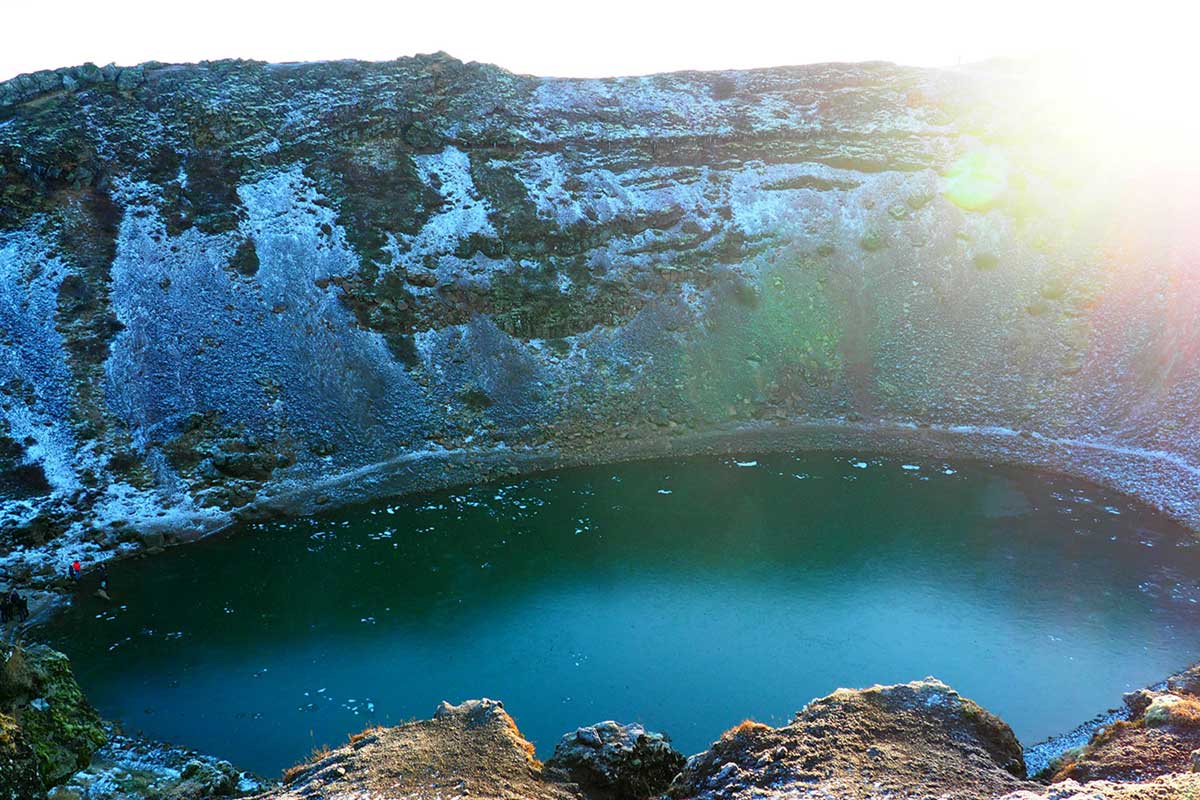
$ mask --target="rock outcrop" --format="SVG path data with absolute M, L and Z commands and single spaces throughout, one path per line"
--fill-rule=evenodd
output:
M 671 745 L 669 738 L 662 734 L 647 731 L 639 724 L 622 725 L 614 721 L 607 721 L 580 728 L 564 736 L 556 746 L 552 758 L 546 762 L 547 769 L 560 771 L 571 781 L 581 786 L 590 797 L 617 800 L 641 800 L 662 795 L 685 763 L 685 757 Z
M 776 728 L 748 721 L 725 733 L 709 750 L 690 758 L 671 788 L 672 797 L 741 800 L 805 796 L 847 798 L 905 797 L 992 798 L 1027 785 L 1021 747 L 1008 725 L 939 681 L 928 679 L 908 684 L 857 690 L 841 690 L 807 705 L 790 724 Z
M 523 738 L 501 703 L 485 699 L 468 701 L 456 706 L 443 702 L 431 720 L 412 722 L 392 728 L 373 728 L 351 738 L 349 744 L 332 751 L 317 754 L 311 763 L 296 766 L 285 774 L 283 787 L 261 796 L 262 800 L 305 800 L 316 797 L 333 800 L 371 797 L 379 800 L 465 797 L 504 800 L 580 800 L 576 787 L 548 778 L 533 754 L 533 746 Z
M 1006 724 L 933 678 L 904 685 L 841 691 L 811 703 L 788 725 L 778 728 L 747 722 L 724 734 L 710 749 L 683 762 L 661 736 L 633 726 L 606 723 L 585 727 L 565 737 L 544 769 L 533 757 L 532 748 L 499 703 L 487 700 L 440 706 L 433 720 L 364 732 L 346 745 L 289 770 L 283 787 L 262 796 L 263 800 L 299 800 L 303 798 L 444 798 L 453 797 L 639 800 L 657 795 L 667 773 L 681 767 L 668 791 L 678 798 L 931 797 L 989 800 L 1005 793 L 1038 788 L 1025 780 L 1020 746 Z
M 89 764 L 93 753 L 107 740 L 97 714 L 84 697 L 73 676 L 67 657 L 43 645 L 18 646 L 0 643 L 0 797 L 27 800 L 45 796 L 46 790 L 62 782 Z
M 1114 709 L 1109 720 L 1097 728 L 1086 743 L 1062 752 L 1037 778 L 1051 782 L 1049 786 L 1022 789 L 1005 796 L 1002 800 L 1185 800 L 1200 794 L 1200 666 L 1194 666 L 1168 679 L 1158 687 L 1131 692 L 1124 697 L 1124 709 Z
M 266 64 L 242 61 L 51 70 L 0 84 L 0 516 L 12 575 L 43 582 L 62 574 L 64 556 L 92 559 L 198 535 L 240 517 L 559 464 L 736 446 L 749 429 L 767 446 L 936 450 L 1037 464 L 1113 485 L 1197 526 L 1200 374 L 1200 295 L 1188 193 L 1168 191 L 1146 150 L 1106 159 L 1094 128 L 1075 138 L 1059 116 L 1072 95 L 1043 92 L 1036 70 L 1007 63 L 941 71 L 868 63 L 598 80 L 541 79 L 435 54 L 383 63 Z
M 1128 782 L 1145 782 L 1167 774 L 1200 771 L 1200 667 L 1194 667 L 1171 678 L 1161 690 L 1143 689 L 1125 696 L 1126 717 L 1098 730 L 1086 745 L 1063 755 L 1051 768 L 1056 780 L 1072 779 L 1082 783 L 1093 781 Z

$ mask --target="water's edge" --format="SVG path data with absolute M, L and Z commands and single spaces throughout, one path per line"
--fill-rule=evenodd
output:
M 855 451 L 919 458 L 987 461 L 1069 476 L 1125 494 L 1163 513 L 1200 535 L 1200 469 L 1170 454 L 1130 449 L 1096 441 L 1052 438 L 1013 429 L 960 426 L 921 426 L 903 422 L 826 420 L 769 422 L 646 438 L 583 442 L 570 448 L 557 447 L 433 450 L 405 454 L 391 460 L 329 477 L 314 484 L 284 486 L 215 524 L 211 517 L 202 518 L 175 543 L 182 544 L 230 530 L 246 520 L 279 515 L 301 515 L 363 501 L 557 469 L 653 458 L 744 453 Z M 1085 742 L 1095 730 L 1119 718 L 1121 712 L 1111 708 L 1073 730 L 1024 748 L 1032 774 L 1062 753 Z M 32 626 L 44 621 L 68 600 L 63 594 L 51 593 L 51 600 L 31 621 Z M 131 525 L 150 531 L 163 526 L 158 520 L 132 520 Z M 143 550 L 118 554 L 151 557 Z
M 523 448 L 433 449 L 404 453 L 396 458 L 304 483 L 283 481 L 252 503 L 217 521 L 208 515 L 190 520 L 194 528 L 183 539 L 190 541 L 230 527 L 248 519 L 281 514 L 304 514 L 357 502 L 558 469 L 654 458 L 756 452 L 821 452 L 861 449 L 888 455 L 981 460 L 1052 473 L 1082 480 L 1129 496 L 1200 534 L 1200 468 L 1171 453 L 1130 448 L 1098 440 L 1048 437 L 1038 433 L 1005 428 L 958 425 L 927 425 L 896 421 L 855 422 L 831 419 L 774 421 L 653 437 L 589 441 L 566 447 L 549 445 Z M 148 519 L 130 521 L 138 528 L 150 531 L 177 524 Z

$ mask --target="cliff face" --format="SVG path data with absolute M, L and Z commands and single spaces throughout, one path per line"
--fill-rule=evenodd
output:
M 1019 66 L 936 72 L 875 63 L 603 80 L 538 79 L 437 55 L 380 63 L 148 65 L 39 72 L 0 86 L 0 519 L 25 525 L 13 543 L 27 573 L 46 537 L 77 552 L 130 546 L 153 525 L 207 529 L 256 504 L 334 499 L 544 463 L 693 448 L 713 432 L 788 422 L 797 446 L 845 443 L 963 448 L 1062 468 L 1131 491 L 1197 525 L 1200 276 L 1184 225 L 1185 199 L 1134 163 L 1114 164 L 1061 124 L 1059 101 Z

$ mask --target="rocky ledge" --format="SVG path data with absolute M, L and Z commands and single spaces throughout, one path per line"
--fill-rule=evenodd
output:
M 775 728 L 748 720 L 723 734 L 709 749 L 685 760 L 662 735 L 645 732 L 640 726 L 603 722 L 566 735 L 549 761 L 542 765 L 501 703 L 487 699 L 440 707 L 432 720 L 362 732 L 343 746 L 287 771 L 282 786 L 260 796 L 263 800 L 387 800 L 403 798 L 551 798 L 555 800 L 639 800 L 663 796 L 712 800 L 765 800 L 789 798 L 941 798 L 945 800 L 1184 800 L 1200 790 L 1200 751 L 1200 696 L 1194 695 L 1198 672 L 1175 677 L 1166 691 L 1140 691 L 1127 697 L 1129 718 L 1097 731 L 1088 745 L 1066 754 L 1037 780 L 1027 777 L 1021 746 L 1007 724 L 934 678 L 901 685 L 838 691 L 805 706 L 789 724 Z

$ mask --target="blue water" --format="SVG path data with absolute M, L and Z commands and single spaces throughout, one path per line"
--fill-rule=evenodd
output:
M 608 717 L 668 732 L 685 753 L 702 750 L 726 728 L 748 717 L 779 725 L 812 698 L 838 688 L 937 676 L 1008 720 L 1025 744 L 1068 729 L 1120 700 L 1121 693 L 1160 679 L 1200 655 L 1200 551 L 1182 529 L 1129 501 L 1083 483 L 988 465 L 818 454 L 656 461 L 576 470 L 332 511 L 317 517 L 262 524 L 109 569 L 114 603 L 94 599 L 85 583 L 76 604 L 44 632 L 72 657 L 79 680 L 102 714 L 133 730 L 225 757 L 270 776 L 321 744 L 336 745 L 367 725 L 430 716 L 440 699 L 500 698 L 544 757 L 564 732 Z

